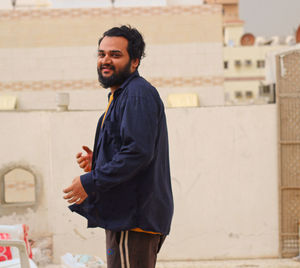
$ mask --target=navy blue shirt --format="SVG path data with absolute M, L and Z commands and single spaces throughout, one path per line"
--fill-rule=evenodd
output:
M 76 212 L 88 219 L 88 227 L 100 227 L 114 231 L 129 230 L 135 228 L 140 228 L 146 231 L 158 232 L 166 235 L 169 233 L 173 211 L 173 200 L 170 176 L 167 126 L 165 117 L 164 106 L 156 89 L 135 71 L 114 93 L 114 98 L 109 108 L 102 129 L 101 124 L 103 115 L 99 118 L 95 139 L 91 172 L 85 174 L 80 177 L 83 186 L 89 197 L 80 205 L 74 204 L 70 206 L 71 210 Z

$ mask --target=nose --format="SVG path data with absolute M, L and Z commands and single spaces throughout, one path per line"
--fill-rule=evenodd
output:
M 111 64 L 112 63 L 111 59 L 112 58 L 108 55 L 103 56 L 105 57 L 99 58 L 98 63 L 98 65 Z

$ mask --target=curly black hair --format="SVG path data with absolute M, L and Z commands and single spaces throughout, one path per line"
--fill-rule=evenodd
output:
M 145 56 L 145 43 L 141 34 L 136 28 L 132 28 L 130 25 L 126 26 L 127 25 L 123 25 L 119 27 L 114 27 L 104 32 L 103 36 L 99 39 L 98 43 L 98 47 L 105 36 L 112 37 L 123 37 L 128 40 L 128 45 L 127 49 L 129 56 L 131 60 L 138 59 L 140 63 L 141 58 Z

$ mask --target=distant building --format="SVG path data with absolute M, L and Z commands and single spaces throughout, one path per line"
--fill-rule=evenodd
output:
M 242 35 L 244 31 L 244 21 L 242 21 L 239 17 L 239 0 L 204 0 L 204 3 L 209 4 L 218 4 L 222 5 L 223 21 L 223 32 L 224 44 L 232 46 L 237 45 L 239 44 L 239 40 Z
M 289 36 L 282 40 L 279 37 L 275 36 L 268 40 L 262 37 L 256 37 L 250 33 L 244 33 L 244 22 L 239 17 L 239 0 L 205 0 L 205 3 L 212 4 L 221 4 L 223 8 L 223 34 L 224 52 L 224 82 L 225 104 L 241 104 L 266 103 L 275 101 L 275 85 L 270 85 L 266 83 L 266 55 L 272 51 L 277 51 L 295 44 L 295 37 Z
M 204 0 L 204 3 L 207 4 L 221 4 L 223 8 L 223 18 L 224 22 L 238 20 L 239 16 L 238 7 L 239 9 L 238 3 L 239 5 L 239 0 Z
M 239 104 L 266 103 L 275 101 L 275 87 L 264 86 L 265 84 L 266 70 L 265 71 L 266 63 L 265 58 L 268 52 L 273 51 L 277 51 L 287 46 L 285 45 L 265 45 L 261 46 L 252 46 L 224 47 L 224 88 L 226 104 Z

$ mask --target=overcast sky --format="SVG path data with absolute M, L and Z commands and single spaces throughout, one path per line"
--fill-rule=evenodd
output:
M 300 0 L 240 0 L 240 18 L 245 21 L 245 31 L 252 33 L 256 36 L 260 35 L 269 37 L 273 35 L 285 36 L 290 35 L 294 35 L 294 31 L 297 29 L 300 24 Z

